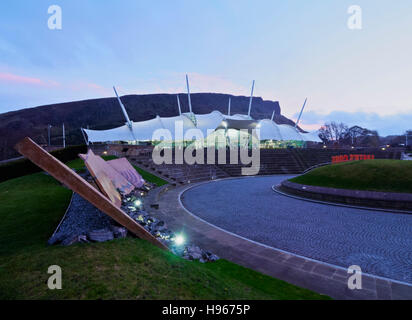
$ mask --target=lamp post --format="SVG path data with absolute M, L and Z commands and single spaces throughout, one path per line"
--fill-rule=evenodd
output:
M 63 147 L 64 149 L 66 144 L 65 143 L 65 127 L 63 122 L 62 128 L 63 142 Z
M 49 124 L 47 128 L 48 128 L 48 145 L 51 146 L 50 135 L 51 127 L 53 127 Z

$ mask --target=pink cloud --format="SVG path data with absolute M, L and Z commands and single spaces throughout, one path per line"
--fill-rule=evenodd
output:
M 48 81 L 46 82 L 38 78 L 27 77 L 13 74 L 11 73 L 0 73 L 0 81 L 4 81 L 9 83 L 24 84 L 40 86 L 55 86 L 59 85 L 57 82 L 53 81 Z
M 97 84 L 93 83 L 87 83 L 86 86 L 93 89 L 100 90 L 104 89 L 103 87 Z
M 300 122 L 299 125 L 301 128 L 307 131 L 314 131 L 319 129 L 322 125 L 321 123 L 313 123 L 309 124 L 309 123 Z
M 68 87 L 72 90 L 76 91 L 89 92 L 93 92 L 106 95 L 110 95 L 112 92 L 111 90 L 100 85 L 95 83 L 82 81 L 78 81 L 78 82 L 68 84 Z

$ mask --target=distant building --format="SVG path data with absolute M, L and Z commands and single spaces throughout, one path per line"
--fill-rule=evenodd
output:
M 188 80 L 187 77 L 188 99 L 190 112 L 186 113 L 181 112 L 179 97 L 177 95 L 177 103 L 180 115 L 173 117 L 157 117 L 148 121 L 134 122 L 130 120 L 120 99 L 115 89 L 118 100 L 126 120 L 125 125 L 116 128 L 105 130 L 99 130 L 81 129 L 87 143 L 109 143 L 146 144 L 158 144 L 161 140 L 165 143 L 187 145 L 193 143 L 200 147 L 206 147 L 212 143 L 217 147 L 236 144 L 244 146 L 259 143 L 260 147 L 267 148 L 287 147 L 291 146 L 302 147 L 308 142 L 322 142 L 317 132 L 302 133 L 294 126 L 274 123 L 273 119 L 253 120 L 250 115 L 253 95 L 253 84 L 249 106 L 248 115 L 238 114 L 230 115 L 230 99 L 228 106 L 228 114 L 224 115 L 219 111 L 213 111 L 208 114 L 196 114 L 192 112 Z M 255 129 L 256 135 L 252 135 Z

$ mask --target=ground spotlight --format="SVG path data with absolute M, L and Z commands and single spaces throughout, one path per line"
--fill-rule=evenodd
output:
M 140 207 L 142 205 L 142 201 L 139 199 L 138 199 L 134 201 L 134 205 L 137 207 Z

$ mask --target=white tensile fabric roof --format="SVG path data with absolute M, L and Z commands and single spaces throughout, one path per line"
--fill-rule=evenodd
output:
M 220 126 L 224 120 L 252 120 L 249 116 L 236 114 L 232 116 L 223 115 L 220 111 L 214 111 L 208 114 L 196 114 L 184 113 L 181 115 L 173 117 L 157 117 L 150 120 L 138 122 L 132 122 L 132 132 L 126 124 L 116 128 L 105 130 L 98 130 L 82 129 L 87 135 L 88 142 L 102 142 L 125 141 L 151 141 L 155 131 L 159 129 L 167 129 L 170 133 L 173 140 L 180 140 L 182 137 L 175 137 L 175 125 L 183 127 L 183 135 L 189 130 L 197 128 L 201 130 L 205 139 L 209 130 L 214 130 Z M 257 120 L 260 131 L 260 140 L 288 140 L 307 141 L 322 142 L 316 132 L 302 133 L 292 126 L 284 124 L 277 124 L 271 120 L 267 119 Z
M 111 129 L 105 130 L 99 130 L 81 129 L 87 134 L 87 138 L 89 142 L 98 142 L 121 141 L 133 141 L 134 139 L 131 132 L 127 126 L 123 124 L 123 126 Z
M 261 140 L 284 140 L 280 132 L 279 127 L 276 123 L 271 120 L 267 119 L 266 119 L 259 121 L 260 137 Z
M 313 132 L 301 133 L 300 133 L 303 138 L 306 139 L 303 141 L 318 142 L 324 142 L 320 139 L 318 131 L 311 131 Z
M 207 138 L 207 130 L 215 130 L 221 123 L 225 118 L 223 114 L 222 116 L 222 113 L 218 111 L 214 111 L 208 114 L 199 115 L 195 115 L 197 128 L 201 130 L 205 138 L 206 136 Z
M 279 125 L 278 126 L 279 130 L 282 137 L 282 140 L 290 140 L 305 141 L 297 129 L 296 129 L 292 126 L 285 124 L 281 124 Z

